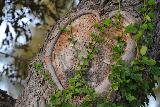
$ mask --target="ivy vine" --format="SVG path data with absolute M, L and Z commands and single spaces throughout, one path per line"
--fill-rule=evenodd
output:
M 68 88 L 61 91 L 57 90 L 51 98 L 50 103 L 45 106 L 48 107 L 78 107 L 76 106 L 85 107 L 136 107 L 145 106 L 145 103 L 148 104 L 148 95 L 152 95 L 155 96 L 153 90 L 152 90 L 155 86 L 156 81 L 155 76 L 160 76 L 160 72 L 159 62 L 149 57 L 148 51 L 151 47 L 153 35 L 152 32 L 155 26 L 154 23 L 155 14 L 154 13 L 154 8 L 156 4 L 155 0 L 144 0 L 143 6 L 138 9 L 140 14 L 143 16 L 141 22 L 133 24 L 128 25 L 125 29 L 124 33 L 128 33 L 136 40 L 137 44 L 137 53 L 136 58 L 129 63 L 121 59 L 121 57 L 124 52 L 124 48 L 126 44 L 121 37 L 117 37 L 117 44 L 113 48 L 113 56 L 112 54 L 113 59 L 116 63 L 112 65 L 112 69 L 109 78 L 110 82 L 112 83 L 110 96 L 103 97 L 96 94 L 93 88 L 90 87 L 87 83 L 84 76 L 87 71 L 89 67 L 91 62 L 96 54 L 98 54 L 98 50 L 96 49 L 96 45 L 103 43 L 103 37 L 96 33 L 91 33 L 92 41 L 86 46 L 87 52 L 87 57 L 82 57 L 79 59 L 77 55 L 76 58 L 82 62 L 77 64 L 76 68 L 74 69 L 75 73 L 73 77 L 68 80 L 70 85 Z M 95 24 L 95 26 L 100 32 L 101 35 L 106 28 L 110 26 L 112 22 L 112 18 L 108 18 L 105 20 L 103 20 L 101 24 Z M 80 97 L 83 101 L 79 104 L 74 104 L 72 100 Z M 121 17 L 120 13 L 115 17 L 117 18 L 116 23 L 120 23 Z M 69 38 L 70 42 L 75 46 L 76 42 L 73 38 Z M 113 94 L 118 98 L 110 100 Z M 69 31 L 66 29 L 61 29 L 61 32 Z M 120 4 L 119 6 L 119 11 L 120 11 Z M 114 26 L 118 28 L 120 26 Z M 77 50 L 77 53 L 81 50 Z

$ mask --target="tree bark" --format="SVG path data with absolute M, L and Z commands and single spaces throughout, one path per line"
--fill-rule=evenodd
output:
M 56 87 L 58 86 L 49 84 L 49 81 L 45 81 L 43 75 L 38 74 L 35 68 L 34 67 L 34 63 L 39 62 L 43 62 L 44 64 L 44 70 L 42 70 L 42 72 L 46 72 L 45 70 L 50 63 L 46 63 L 46 52 L 48 56 L 47 61 L 50 60 L 49 62 L 52 62 L 52 60 L 50 59 L 52 55 L 49 55 L 52 53 L 54 46 L 52 46 L 56 43 L 51 41 L 59 41 L 57 40 L 61 37 L 59 29 L 56 29 L 62 26 L 66 27 L 68 24 L 69 23 L 65 23 L 69 20 L 68 16 L 64 16 L 66 17 L 62 17 L 52 29 L 48 35 L 48 37 L 47 37 L 43 47 L 37 56 L 33 61 L 29 67 L 29 74 L 27 80 L 27 84 L 23 92 L 19 97 L 16 102 L 15 107 L 45 107 L 46 103 L 49 101 L 51 94 L 58 88 Z M 69 14 L 70 14 L 74 17 L 72 18 L 77 18 L 80 17 L 78 13 L 81 11 L 82 11 L 81 15 L 82 17 L 83 11 L 85 15 L 87 11 L 96 11 L 101 19 L 108 17 L 109 17 L 110 13 L 114 12 L 114 11 L 118 10 L 118 4 L 117 0 L 82 0 L 79 5 L 75 8 L 72 9 Z M 137 22 L 141 20 L 141 16 L 140 15 L 137 11 L 137 9 L 141 4 L 139 0 L 123 0 L 121 4 L 121 11 L 128 13 L 129 13 L 129 15 L 133 17 L 135 20 Z M 160 22 L 158 21 L 156 21 L 157 27 L 155 30 L 156 31 L 154 39 L 155 43 L 154 42 L 153 46 L 158 47 L 160 47 L 159 43 L 160 31 Z M 157 52 L 159 52 L 159 48 L 157 49 L 153 48 L 151 54 L 152 56 L 156 58 L 158 57 Z M 52 75 L 50 75 L 50 79 L 56 79 L 52 77 L 56 75 L 54 75 L 50 72 L 48 72 Z M 159 18 L 157 15 L 157 20 L 159 20 Z M 75 19 L 71 20 L 73 21 Z M 50 44 L 50 45 L 47 44 L 51 43 Z M 53 48 L 49 48 L 52 47 L 53 47 Z

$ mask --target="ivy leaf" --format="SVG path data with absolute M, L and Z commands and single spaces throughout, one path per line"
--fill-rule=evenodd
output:
M 131 24 L 126 27 L 125 28 L 125 32 L 128 33 L 136 33 L 137 32 L 137 28 L 132 24 Z
M 83 62 L 83 65 L 88 65 L 89 63 L 89 61 L 86 57 Z
M 81 91 L 81 89 L 79 88 L 75 88 L 75 94 L 79 94 Z
M 151 21 L 151 17 L 149 15 L 145 15 L 144 19 L 145 17 L 145 20 L 150 21 Z
M 61 96 L 62 95 L 61 91 L 58 90 L 55 95 L 56 98 L 57 96 L 57 98 Z
M 146 46 L 142 46 L 140 50 L 141 55 L 144 56 L 146 53 L 148 48 Z
M 42 70 L 43 66 L 43 63 L 37 62 L 34 64 L 34 68 L 38 71 Z
M 160 76 L 160 67 L 156 67 L 154 66 L 152 67 L 151 68 L 151 73 L 156 76 Z
M 77 82 L 75 87 L 79 87 L 82 86 L 82 83 Z
M 71 78 L 70 80 L 69 78 L 69 83 L 71 84 L 75 84 L 76 83 L 76 79 L 75 78 Z
M 148 28 L 148 24 L 145 23 L 140 26 L 143 30 L 147 30 Z
M 102 32 L 104 32 L 106 28 L 103 26 L 101 27 L 100 27 L 99 31 Z
M 90 95 L 86 95 L 85 97 L 85 101 L 92 101 L 92 97 Z
M 108 27 L 111 23 L 112 22 L 111 18 L 108 18 L 106 19 L 102 22 L 105 27 Z
M 147 8 L 143 6 L 143 7 L 138 8 L 138 11 L 142 13 L 146 11 L 147 9 Z
M 59 29 L 61 33 L 68 32 L 69 30 L 68 29 L 64 27 L 60 27 Z
M 91 52 L 88 56 L 88 60 L 89 58 L 90 60 L 94 58 L 94 54 L 92 53 Z
M 142 62 L 144 64 L 151 66 L 156 65 L 156 61 L 153 59 L 149 59 L 148 57 L 144 56 L 143 55 L 141 63 Z
M 106 28 L 104 26 L 97 23 L 96 22 L 95 26 L 100 32 L 104 32 L 104 31 Z
M 117 81 L 116 83 L 112 83 L 112 87 L 114 91 L 117 91 L 119 87 L 119 85 Z
M 148 0 L 148 5 L 155 5 L 156 4 L 155 0 Z
M 51 99 L 52 104 L 56 105 L 60 105 L 61 103 L 61 102 L 60 98 L 56 98 L 55 96 L 52 96 Z
M 142 81 L 142 75 L 140 74 L 134 74 L 133 73 L 132 78 L 137 81 Z
M 134 36 L 135 40 L 139 41 L 142 37 L 143 37 L 144 33 L 141 29 L 141 31 L 137 31 L 139 32 Z
M 147 22 L 148 28 L 149 29 L 153 30 L 155 26 L 153 23 L 149 22 L 148 24 Z
M 65 98 L 66 101 L 72 98 L 72 93 L 70 93 L 66 95 Z
M 129 102 L 133 102 L 131 101 L 136 100 L 136 97 L 130 94 L 128 94 L 127 93 L 126 98 Z
M 151 10 L 148 14 L 149 17 L 153 19 L 154 17 L 155 19 L 155 13 L 152 11 Z

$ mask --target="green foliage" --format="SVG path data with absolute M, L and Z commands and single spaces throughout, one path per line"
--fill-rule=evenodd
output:
M 35 65 L 33 66 L 38 75 L 42 75 L 44 80 L 49 82 L 51 85 L 55 85 L 54 81 L 51 80 L 49 76 L 50 75 L 49 72 L 44 70 L 43 67 L 43 63 L 41 62 L 36 62 L 32 65 Z
M 35 62 L 37 63 L 34 63 L 34 67 L 36 71 L 38 71 L 42 70 L 43 66 L 43 64 L 39 62 Z
M 144 6 L 139 9 L 140 13 L 142 13 L 144 17 L 141 23 L 128 25 L 125 29 L 125 33 L 130 33 L 133 37 L 138 42 L 138 46 L 137 47 L 140 52 L 137 58 L 133 60 L 129 65 L 129 63 L 122 60 L 121 57 L 123 50 L 124 45 L 121 45 L 121 47 L 118 47 L 119 41 L 113 48 L 113 55 L 114 57 L 114 53 L 119 53 L 115 59 L 117 59 L 116 64 L 112 66 L 112 71 L 110 75 L 109 76 L 109 80 L 111 81 L 113 90 L 120 93 L 123 100 L 125 100 L 125 104 L 121 107 L 130 107 L 141 106 L 145 106 L 144 102 L 148 103 L 148 98 L 146 96 L 150 94 L 154 96 L 152 88 L 154 88 L 156 81 L 154 77 L 156 76 L 160 76 L 159 70 L 160 71 L 159 63 L 147 55 L 148 51 L 148 47 L 150 46 L 150 42 L 149 42 L 151 38 L 147 35 L 151 35 L 151 33 L 154 27 L 153 20 L 155 16 L 153 12 L 153 5 L 155 5 L 155 0 L 148 0 L 148 1 Z
M 110 25 L 112 21 L 111 20 L 110 18 L 105 19 L 107 20 L 102 21 L 102 25 L 106 28 Z
M 113 48 L 113 55 L 112 56 L 113 60 L 116 60 L 114 61 L 118 60 L 124 51 L 124 46 L 125 48 L 126 44 L 124 40 L 121 39 L 123 38 L 118 37 L 117 40 L 117 44 L 114 46 L 113 46 L 112 50 Z
M 148 5 L 151 5 L 152 6 L 156 4 L 156 1 L 154 0 L 148 0 Z
M 98 52 L 98 49 L 96 49 L 96 46 L 104 42 L 102 36 L 96 33 L 91 33 L 92 41 L 86 45 L 87 52 L 87 56 L 83 57 L 80 52 L 80 50 L 77 50 L 76 58 L 83 63 L 78 63 L 77 68 L 74 69 L 75 73 L 73 77 L 69 79 L 70 86 L 66 89 L 62 91 L 58 90 L 55 93 L 51 98 L 51 102 L 46 107 L 75 107 L 79 105 L 71 104 L 71 100 L 77 96 L 83 96 L 84 100 L 80 107 L 95 107 L 93 106 L 100 107 L 134 107 L 145 106 L 144 102 L 148 103 L 148 95 L 152 95 L 154 96 L 152 88 L 154 88 L 156 82 L 154 76 L 160 76 L 160 72 L 159 62 L 153 59 L 148 56 L 148 50 L 150 46 L 151 36 L 152 36 L 150 32 L 154 29 L 153 20 L 155 16 L 153 10 L 155 4 L 155 0 L 148 0 L 139 10 L 143 17 L 142 22 L 134 24 L 128 25 L 125 29 L 125 33 L 130 33 L 137 42 L 137 49 L 139 53 L 135 59 L 130 63 L 127 62 L 121 59 L 121 57 L 124 52 L 124 48 L 126 44 L 121 37 L 117 38 L 117 44 L 113 48 L 113 58 L 116 64 L 112 65 L 112 71 L 109 76 L 109 80 L 110 80 L 112 84 L 111 88 L 111 92 L 118 92 L 121 97 L 120 101 L 116 101 L 112 102 L 107 98 L 98 96 L 92 88 L 88 86 L 85 77 L 86 72 L 90 66 L 90 63 Z M 102 33 L 105 31 L 106 27 L 109 27 L 112 21 L 109 17 L 108 19 L 104 20 L 99 24 L 95 24 L 95 27 Z M 73 37 L 69 39 L 73 45 L 74 49 L 77 42 Z M 117 22 L 120 22 L 121 18 L 121 15 L 117 15 L 116 18 Z M 40 65 L 36 65 L 36 67 L 38 70 Z
M 125 32 L 128 33 L 136 33 L 138 29 L 136 28 L 137 27 L 132 24 L 131 24 L 129 25 L 125 28 Z
M 65 27 L 60 27 L 59 29 L 61 33 L 68 32 L 69 30 Z
M 101 24 L 96 23 L 95 26 L 100 32 L 104 32 L 107 27 L 109 27 L 112 21 L 111 18 L 108 18 L 104 20 L 101 22 Z

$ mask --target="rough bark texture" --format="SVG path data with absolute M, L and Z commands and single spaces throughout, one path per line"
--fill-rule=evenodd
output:
M 45 106 L 49 100 L 50 97 L 56 88 L 56 85 L 55 87 L 53 83 L 52 85 L 48 82 L 50 81 L 45 81 L 43 76 L 42 73 L 47 71 L 42 69 L 41 72 L 38 73 L 34 66 L 35 63 L 40 63 L 42 59 L 41 54 L 39 54 L 32 63 L 29 67 L 30 68 L 29 71 L 30 71 L 28 76 L 27 79 L 27 84 L 23 92 L 19 97 L 16 102 L 15 107 L 45 107 Z
M 60 32 L 58 28 L 61 26 L 67 27 L 66 26 L 69 24 L 67 23 L 68 17 L 67 19 L 68 16 L 61 18 L 54 27 L 48 35 L 48 36 L 44 45 L 44 47 L 40 52 L 40 53 L 33 62 L 30 67 L 30 71 L 28 77 L 27 84 L 23 92 L 19 97 L 16 102 L 15 107 L 45 107 L 45 105 L 48 101 L 50 97 L 51 93 L 53 93 L 56 88 L 57 90 L 57 87 L 49 84 L 47 80 L 46 82 L 43 77 L 43 76 L 37 74 L 37 73 L 33 66 L 34 66 L 34 62 L 45 62 L 45 68 L 54 66 L 50 64 L 52 64 L 52 55 L 51 55 L 53 51 L 55 43 L 60 37 Z M 117 0 L 82 0 L 80 4 L 70 12 L 72 14 L 73 18 L 76 18 L 80 16 L 78 15 L 81 15 L 76 13 L 79 11 L 83 12 L 81 14 L 86 14 L 86 12 L 92 10 L 92 11 L 96 11 L 100 15 L 101 19 L 108 17 L 110 13 L 116 10 L 118 10 L 118 4 Z M 124 11 L 128 13 L 130 13 L 131 16 L 135 18 L 137 22 L 139 21 L 141 16 L 138 14 L 137 9 L 141 4 L 139 1 L 140 0 L 123 0 L 121 6 L 122 11 Z M 159 38 L 160 36 L 159 27 L 157 23 L 157 29 L 156 27 L 157 32 L 155 35 L 155 41 L 156 41 L 155 45 L 158 46 L 157 41 L 159 41 L 160 40 L 156 38 L 158 37 Z M 51 77 L 53 80 L 55 75 L 53 72 L 49 71 L 50 75 L 51 73 Z M 48 56 L 44 56 L 46 55 L 46 50 Z M 50 43 L 50 45 L 47 44 Z M 62 89 L 64 88 L 62 87 L 61 87 Z

